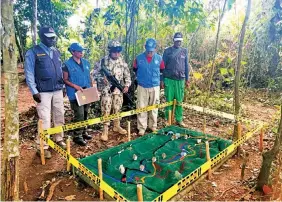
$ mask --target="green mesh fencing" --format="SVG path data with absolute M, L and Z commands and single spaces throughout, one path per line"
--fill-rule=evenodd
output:
M 98 176 L 98 170 L 97 159 L 102 158 L 103 176 L 103 180 L 108 183 L 111 187 L 124 196 L 127 200 L 137 201 L 136 184 L 143 183 L 143 197 L 144 201 L 151 201 L 157 197 L 173 185 L 177 183 L 180 179 L 186 176 L 206 162 L 205 142 L 209 140 L 211 158 L 230 145 L 231 141 L 226 140 L 213 136 L 194 131 L 173 126 L 169 126 L 158 131 L 158 134 L 148 134 L 142 137 L 129 142 L 79 160 L 83 164 Z

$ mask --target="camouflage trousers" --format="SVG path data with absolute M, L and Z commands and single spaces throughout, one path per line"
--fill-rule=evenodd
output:
M 112 114 L 115 114 L 119 112 L 122 106 L 123 102 L 123 94 L 109 94 L 107 95 L 102 95 L 101 98 L 101 108 L 102 116 L 106 116 L 111 114 L 112 111 Z M 110 122 L 104 122 L 105 125 L 110 125 Z

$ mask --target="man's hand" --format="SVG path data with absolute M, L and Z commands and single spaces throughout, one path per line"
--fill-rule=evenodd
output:
M 123 93 L 127 93 L 129 89 L 126 85 L 123 90 Z
M 38 103 L 41 103 L 41 97 L 39 93 L 33 95 L 33 99 Z
M 74 84 L 73 88 L 74 88 L 78 91 L 83 91 L 83 89 L 79 86 L 75 84 Z
M 190 81 L 188 80 L 186 80 L 185 84 L 186 88 L 189 88 L 190 84 Z
M 66 88 L 63 88 L 63 97 L 67 96 L 66 95 Z
M 163 89 L 164 89 L 165 85 L 164 87 L 164 82 L 162 80 L 160 83 L 160 88 Z
M 108 81 L 106 77 L 104 77 L 104 85 L 108 85 L 109 82 Z

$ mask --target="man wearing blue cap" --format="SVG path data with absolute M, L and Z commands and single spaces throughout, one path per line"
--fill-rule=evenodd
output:
M 40 28 L 39 35 L 41 42 L 33 47 L 27 51 L 25 58 L 25 75 L 27 84 L 33 96 L 33 98 L 37 103 L 37 112 L 39 117 L 42 121 L 43 125 L 43 129 L 47 129 L 51 127 L 51 112 L 53 118 L 54 126 L 60 126 L 64 124 L 64 119 L 63 88 L 64 84 L 62 76 L 62 64 L 60 58 L 60 52 L 54 47 L 56 42 L 56 35 L 54 29 L 51 27 L 46 26 Z M 63 141 L 63 132 L 53 135 L 55 142 L 60 146 L 65 149 L 67 147 Z M 45 151 L 44 153 L 46 158 L 51 158 L 51 152 L 47 150 L 49 146 L 46 143 L 44 146 Z M 37 137 L 36 143 L 39 144 L 39 137 Z
M 83 91 L 83 89 L 91 87 L 92 84 L 90 76 L 90 65 L 88 61 L 83 58 L 83 52 L 85 49 L 78 43 L 72 43 L 68 49 L 72 56 L 64 63 L 63 68 L 63 78 L 66 85 L 66 90 L 71 106 L 71 107 L 74 112 L 74 122 L 77 122 L 87 120 L 88 112 L 89 108 L 89 104 L 79 106 L 76 99 L 75 93 L 78 91 Z M 79 145 L 84 146 L 87 144 L 86 140 L 90 140 L 92 137 L 88 135 L 85 129 L 75 129 L 74 134 L 73 141 Z
M 141 108 L 159 103 L 160 87 L 161 73 L 165 67 L 164 68 L 164 63 L 161 56 L 155 53 L 156 49 L 156 39 L 150 38 L 146 40 L 145 48 L 145 52 L 138 55 L 135 60 L 133 66 L 137 76 L 138 87 L 137 88 L 137 108 Z M 156 109 L 151 111 L 138 114 L 137 119 L 137 123 L 138 133 L 141 137 L 144 134 L 147 128 L 147 123 L 148 115 L 149 113 L 149 129 L 153 131 L 157 130 L 157 120 L 158 110 Z
M 187 49 L 181 47 L 181 42 L 182 44 L 183 38 L 182 33 L 178 32 L 174 35 L 173 42 L 174 40 L 174 45 L 164 50 L 163 58 L 166 68 L 163 73 L 164 79 L 164 83 L 160 84 L 165 88 L 165 94 L 167 102 L 171 101 L 175 99 L 181 103 L 184 97 L 184 91 L 185 85 L 188 89 L 189 85 L 189 80 L 188 57 L 188 53 Z M 177 124 L 183 127 L 187 127 L 183 121 L 183 111 L 182 106 L 177 105 L 175 111 L 175 117 Z M 172 110 L 172 106 L 168 106 L 165 113 L 166 120 L 168 120 L 168 110 Z

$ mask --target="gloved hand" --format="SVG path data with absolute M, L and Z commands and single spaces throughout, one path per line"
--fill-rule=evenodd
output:
M 38 103 L 42 102 L 41 101 L 41 97 L 39 93 L 33 95 L 33 99 Z

